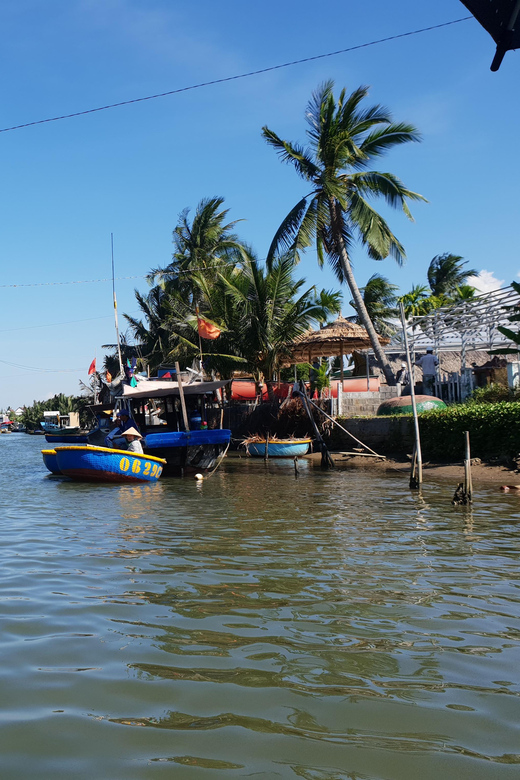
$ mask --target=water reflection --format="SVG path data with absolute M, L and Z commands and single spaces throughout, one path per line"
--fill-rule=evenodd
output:
M 452 485 L 425 483 L 421 492 L 409 492 L 406 478 L 352 472 L 323 473 L 304 465 L 297 481 L 291 464 L 232 462 L 207 481 L 165 480 L 153 485 L 94 486 L 43 480 L 35 452 L 27 452 L 19 474 L 27 489 L 15 507 L 3 497 L 4 522 L 0 527 L 1 594 L 5 605 L 0 642 L 6 672 L 0 676 L 1 696 L 6 715 L 5 778 L 67 776 L 145 778 L 163 775 L 183 778 L 234 777 L 395 780 L 438 777 L 513 778 L 519 771 L 520 688 L 517 674 L 520 625 L 518 502 L 484 489 L 472 507 L 451 507 Z

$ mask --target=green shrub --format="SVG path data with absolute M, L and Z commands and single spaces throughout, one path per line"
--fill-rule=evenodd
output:
M 464 453 L 464 431 L 469 430 L 472 457 L 515 456 L 520 452 L 520 402 L 502 402 L 489 404 L 479 403 L 455 405 L 442 410 L 426 412 L 420 415 L 421 444 L 427 457 L 446 459 L 461 458 Z
M 518 393 L 506 386 L 494 383 L 483 387 L 476 388 L 465 402 L 467 404 L 472 404 L 493 403 L 518 400 Z

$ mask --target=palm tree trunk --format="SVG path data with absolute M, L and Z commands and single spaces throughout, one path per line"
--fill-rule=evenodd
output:
M 375 356 L 384 373 L 388 385 L 393 386 L 396 384 L 395 377 L 389 362 L 381 346 L 376 332 L 367 310 L 353 274 L 348 254 L 343 238 L 341 227 L 341 221 L 338 216 L 336 203 L 333 199 L 329 199 L 329 208 L 331 216 L 331 223 L 334 239 L 345 278 L 352 294 L 358 315 L 369 336 Z

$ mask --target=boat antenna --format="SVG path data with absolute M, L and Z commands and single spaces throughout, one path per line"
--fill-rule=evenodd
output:
M 115 326 L 117 342 L 117 349 L 121 376 L 124 378 L 124 371 L 121 350 L 118 323 L 117 302 L 116 298 L 115 283 L 114 256 L 114 250 L 113 233 L 111 233 L 111 251 L 112 273 L 112 280 L 113 296 L 114 310 Z

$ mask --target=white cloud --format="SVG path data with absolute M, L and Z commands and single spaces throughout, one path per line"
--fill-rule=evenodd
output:
M 491 292 L 498 289 L 503 286 L 504 280 L 497 279 L 494 274 L 495 273 L 485 270 L 481 270 L 477 276 L 468 277 L 467 283 L 475 287 L 481 293 Z

